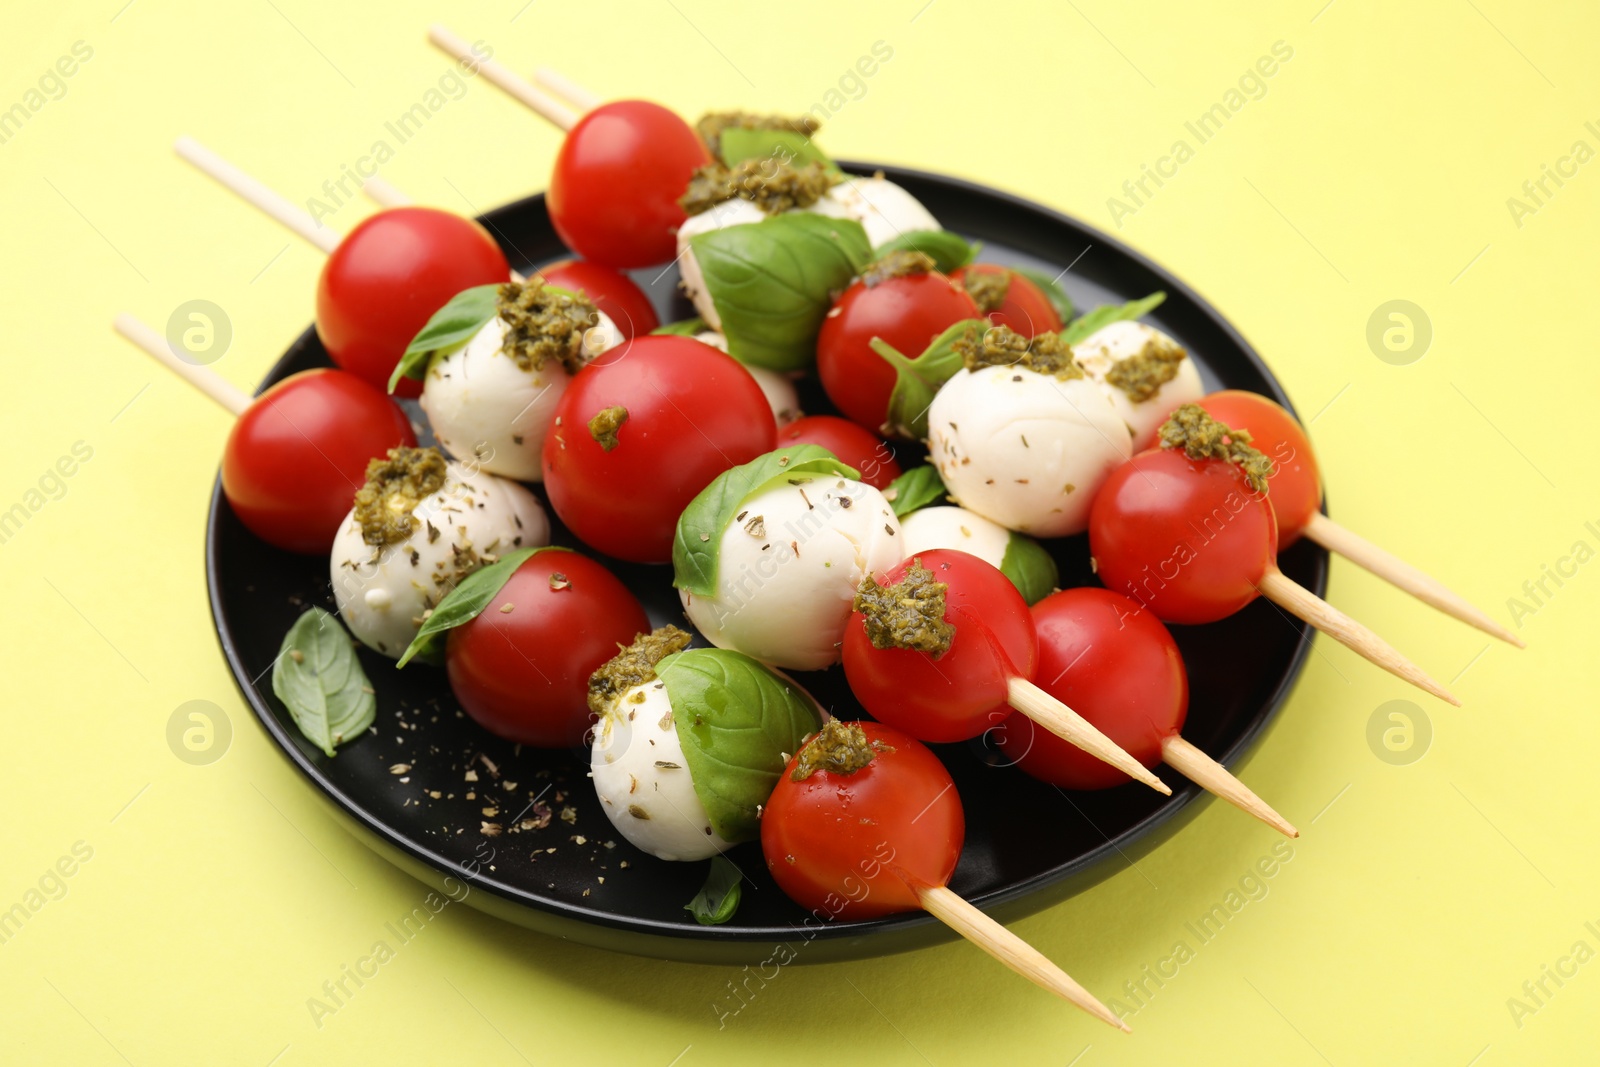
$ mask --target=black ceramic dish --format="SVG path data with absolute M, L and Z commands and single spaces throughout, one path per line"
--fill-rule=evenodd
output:
M 698 890 L 707 864 L 662 862 L 635 850 L 615 833 L 594 799 L 584 752 L 516 751 L 460 715 L 441 671 L 419 664 L 397 672 L 391 662 L 364 650 L 361 658 L 377 692 L 377 726 L 329 759 L 301 737 L 270 689 L 270 667 L 290 624 L 310 603 L 332 608 L 326 558 L 285 554 L 253 538 L 233 515 L 217 486 L 206 535 L 208 583 L 221 646 L 243 694 L 266 731 L 333 814 L 363 842 L 415 877 L 502 918 L 552 935 L 608 949 L 686 961 L 752 963 L 768 958 L 785 941 L 803 962 L 900 952 L 955 936 L 929 916 L 913 914 L 866 922 L 802 923 L 808 914 L 786 899 L 766 874 L 758 844 L 744 845 L 728 855 L 747 875 L 740 912 L 727 926 L 700 927 L 682 907 Z M 1169 771 L 1170 799 L 1134 783 L 1099 793 L 1066 794 L 1005 766 L 978 742 L 939 748 L 965 803 L 968 839 L 951 887 L 1002 920 L 1017 918 L 1073 895 L 1140 857 L 1187 823 L 1204 793 Z M 1190 350 L 1210 388 L 1241 387 L 1289 402 L 1268 369 L 1239 333 L 1181 281 L 1113 239 L 1051 210 L 959 180 L 897 168 L 882 168 L 952 230 L 985 243 L 981 259 L 1057 271 L 1079 310 L 1166 290 L 1167 300 L 1150 319 Z M 1174 629 L 1190 674 L 1192 696 L 1185 737 L 1228 765 L 1237 764 L 1284 702 L 1310 648 L 1311 631 L 1261 600 L 1224 623 Z M 496 210 L 483 219 L 520 269 L 566 256 L 538 195 Z M 684 623 L 668 568 L 614 563 L 616 572 L 639 594 L 655 623 Z M 1325 590 L 1327 554 L 1304 540 L 1279 560 L 1284 573 L 1320 595 Z M 640 271 L 633 276 L 650 292 L 664 323 L 693 313 L 675 290 L 676 272 Z M 860 714 L 839 670 L 798 676 L 825 705 L 846 719 Z M 272 370 L 262 388 L 296 371 L 329 363 L 314 330 L 307 330 Z M 1092 583 L 1085 536 L 1054 542 L 1065 586 Z M 809 412 L 829 411 L 819 390 L 802 396 Z M 496 837 L 481 833 L 486 820 L 507 828 Z M 516 829 L 522 820 L 545 821 L 541 828 Z M 575 543 L 558 526 L 557 543 Z M 860 174 L 881 168 L 847 164 Z

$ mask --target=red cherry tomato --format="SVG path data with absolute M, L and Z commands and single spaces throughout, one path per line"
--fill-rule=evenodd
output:
M 1107 587 L 1143 603 L 1165 622 L 1205 624 L 1229 616 L 1255 599 L 1260 581 L 1275 564 L 1276 526 L 1266 494 L 1253 493 L 1238 465 L 1219 459 L 1192 460 L 1180 449 L 1155 449 L 1140 453 L 1112 472 L 1095 497 L 1089 518 L 1090 548 L 1100 579 Z
M 998 569 L 972 555 L 954 550 L 940 549 L 918 554 L 877 579 L 884 586 L 902 580 L 916 559 L 947 587 L 945 619 L 956 627 L 949 649 L 937 657 L 912 649 L 874 647 L 867 635 L 863 613 L 854 612 L 846 628 L 842 654 L 846 677 L 853 693 L 871 715 L 929 743 L 954 742 L 977 736 L 1009 715 L 1008 686 L 1012 677 L 1033 678 L 1038 656 L 1037 638 L 1027 604 L 1010 580 Z
M 973 264 L 952 272 L 951 279 L 964 286 L 968 274 L 1009 274 L 1009 283 L 1004 301 L 997 309 L 988 313 L 987 317 L 993 324 L 1006 326 L 1027 338 L 1048 332 L 1058 332 L 1064 327 L 1059 313 L 1041 288 L 1024 275 L 995 264 Z
M 418 444 L 405 413 L 388 395 L 352 374 L 327 368 L 299 372 L 269 388 L 234 422 L 225 446 L 221 473 L 223 490 L 238 517 L 255 535 L 282 549 L 309 554 L 326 554 L 364 481 L 369 460 L 383 457 L 389 449 Z
M 600 564 L 574 552 L 540 551 L 522 563 L 478 617 L 450 631 L 446 649 L 446 666 L 451 688 L 464 710 L 493 734 L 514 742 L 542 747 L 580 745 L 591 719 L 587 701 L 589 676 L 651 625 L 641 605 L 629 589 Z
M 775 881 L 790 898 L 823 920 L 864 920 L 921 908 L 915 888 L 945 886 L 957 864 L 964 836 L 964 812 L 948 772 L 928 748 L 893 728 L 871 722 L 860 722 L 868 740 L 885 746 L 863 767 L 849 774 L 818 770 L 799 783 L 791 779 L 799 754 L 782 774 L 761 816 L 761 841 L 766 864 Z
M 840 297 L 825 319 L 818 338 L 818 374 L 829 397 L 849 419 L 874 432 L 879 432 L 886 421 L 890 397 L 897 380 L 895 369 L 871 348 L 870 341 L 876 336 L 910 359 L 916 359 L 934 338 L 959 320 L 981 318 L 975 303 L 961 286 L 936 271 L 891 278 L 870 286 L 858 280 Z
M 400 356 L 433 314 L 464 289 L 508 280 L 510 269 L 506 258 L 488 232 L 476 222 L 453 213 L 426 207 L 404 207 L 381 211 L 363 221 L 342 240 L 323 266 L 316 295 L 316 330 L 335 364 L 384 389 Z M 395 390 L 399 396 L 420 396 L 422 383 L 407 379 Z
M 1322 503 L 1321 479 L 1316 459 L 1304 430 L 1288 411 L 1266 397 L 1240 390 L 1228 390 L 1210 394 L 1199 401 L 1199 405 L 1219 421 L 1230 427 L 1246 430 L 1251 434 L 1253 446 L 1266 454 L 1274 463 L 1274 472 L 1269 480 L 1269 501 L 1277 518 L 1279 551 L 1296 541 Z
M 776 421 L 763 393 L 749 373 L 731 357 L 692 338 L 663 335 L 639 337 L 586 367 L 573 377 L 557 406 L 555 422 L 543 448 L 544 483 L 553 508 L 575 535 L 601 553 L 637 562 L 669 561 L 678 518 L 691 499 L 720 473 L 776 448 Z M 616 445 L 608 452 L 589 429 L 592 418 L 613 407 L 623 407 L 628 414 L 616 431 Z
M 696 169 L 712 162 L 708 149 L 693 129 L 672 111 L 646 100 L 623 100 L 604 104 L 588 112 L 567 134 L 557 158 L 547 194 L 547 207 L 556 232 L 569 247 L 585 258 L 621 270 L 671 261 L 676 251 L 676 231 L 687 218 L 677 199 L 683 196 Z
M 863 482 L 881 490 L 885 488 L 902 473 L 891 444 L 846 419 L 827 415 L 801 417 L 780 429 L 778 437 L 778 448 L 806 442 L 824 447 L 845 463 L 860 470 Z
M 1162 742 L 1180 731 L 1187 713 L 1188 687 L 1186 671 L 1175 641 L 1154 614 L 1127 598 L 1102 588 L 1084 587 L 1056 592 L 1031 608 L 1040 642 L 1036 684 L 1078 713 L 1147 768 L 1163 761 Z M 1130 782 L 1128 776 L 1016 713 L 989 734 L 1001 750 L 1030 776 L 1071 789 L 1103 789 Z
M 602 312 L 609 316 L 626 339 L 649 334 L 660 325 L 658 316 L 648 297 L 633 280 L 621 273 L 599 264 L 580 260 L 567 259 L 538 268 L 538 273 L 550 285 L 585 295 Z

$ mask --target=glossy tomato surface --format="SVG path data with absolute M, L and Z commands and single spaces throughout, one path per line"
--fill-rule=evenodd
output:
M 1026 276 L 1002 266 L 987 263 L 969 265 L 952 273 L 951 278 L 964 286 L 970 274 L 1002 274 L 1010 277 L 1004 300 L 998 307 L 986 314 L 992 324 L 1005 326 L 1026 337 L 1033 337 L 1043 333 L 1060 331 L 1064 325 L 1057 310 L 1043 290 Z
M 382 210 L 363 221 L 344 238 L 324 264 L 316 294 L 316 329 L 334 363 L 383 389 L 405 349 L 434 313 L 464 289 L 509 280 L 510 265 L 490 234 L 477 222 L 443 210 L 414 206 Z M 406 379 L 395 392 L 411 398 L 420 394 L 421 382 Z
M 644 291 L 625 274 L 599 264 L 583 260 L 567 259 L 538 268 L 538 273 L 550 285 L 585 295 L 602 312 L 610 318 L 625 338 L 648 334 L 660 325 L 656 311 Z
M 1280 550 L 1295 542 L 1322 504 L 1321 476 L 1315 456 L 1305 431 L 1289 412 L 1267 397 L 1241 390 L 1228 390 L 1209 394 L 1198 403 L 1216 419 L 1231 428 L 1247 430 L 1251 435 L 1253 445 L 1274 462 L 1274 470 L 1268 481 L 1269 499 L 1277 521 Z
M 326 554 L 364 481 L 368 461 L 383 457 L 389 449 L 418 443 L 408 420 L 400 406 L 379 389 L 343 370 L 315 369 L 295 374 L 268 389 L 235 421 L 225 444 L 221 472 L 222 488 L 236 514 L 253 533 L 277 547 L 308 554 Z
M 784 426 L 778 432 L 778 448 L 801 443 L 810 443 L 826 448 L 841 460 L 861 472 L 861 481 L 882 490 L 903 472 L 896 459 L 894 446 L 850 420 L 828 415 L 804 416 Z

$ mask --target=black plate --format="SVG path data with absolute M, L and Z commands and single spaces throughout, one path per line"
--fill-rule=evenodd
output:
M 898 952 L 955 936 L 925 914 L 798 928 L 807 913 L 786 899 L 766 874 L 758 845 L 746 844 L 728 854 L 748 878 L 736 921 L 720 927 L 700 927 L 682 907 L 697 891 L 707 864 L 659 862 L 620 840 L 595 801 L 584 752 L 517 750 L 484 732 L 458 710 L 441 672 L 419 665 L 398 673 L 389 661 L 363 649 L 362 660 L 378 694 L 376 728 L 328 758 L 302 738 L 271 692 L 268 674 L 286 629 L 310 603 L 333 609 L 326 559 L 285 554 L 253 538 L 232 513 L 217 485 L 208 528 L 207 569 L 213 611 L 222 648 L 241 691 L 267 732 L 330 810 L 359 839 L 412 875 L 492 914 L 555 936 L 619 951 L 688 961 L 750 963 L 769 958 L 779 942 L 808 946 L 798 960 L 821 961 Z M 939 748 L 965 803 L 968 839 L 951 887 L 1003 920 L 1017 918 L 1077 893 L 1143 855 L 1186 823 L 1205 794 L 1168 772 L 1175 795 L 1166 799 L 1139 784 L 1070 795 L 1004 766 L 977 742 Z M 1165 290 L 1169 298 L 1151 319 L 1189 349 L 1209 387 L 1247 388 L 1289 404 L 1283 390 L 1242 336 L 1181 281 L 1114 239 L 1051 210 L 962 181 L 901 168 L 847 165 L 855 173 L 881 170 L 923 202 L 947 228 L 984 243 L 982 259 L 1058 272 L 1079 309 Z M 1192 683 L 1186 737 L 1228 765 L 1238 762 L 1282 705 L 1308 654 L 1311 632 L 1260 601 L 1220 624 L 1175 628 Z M 568 255 L 551 228 L 541 195 L 497 209 L 483 219 L 518 267 L 527 268 Z M 616 571 L 641 597 L 655 622 L 684 622 L 668 568 L 614 563 Z M 1325 590 L 1326 554 L 1304 540 L 1279 560 L 1284 573 L 1319 594 Z M 860 714 L 839 669 L 798 676 L 824 704 L 847 719 Z M 670 271 L 635 271 L 667 322 L 692 314 Z M 330 363 L 314 331 L 309 328 L 272 370 L 262 388 L 296 371 Z M 1054 542 L 1065 585 L 1091 584 L 1085 536 Z M 510 831 L 520 810 L 539 797 L 523 818 L 551 818 L 544 828 Z M 802 397 L 811 413 L 828 410 L 818 390 Z M 479 832 L 486 819 L 509 829 L 492 839 Z M 1239 664 L 1239 649 L 1253 649 L 1253 663 Z M 557 543 L 574 543 L 559 527 Z

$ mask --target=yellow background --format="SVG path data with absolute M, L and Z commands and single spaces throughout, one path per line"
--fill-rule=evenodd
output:
M 650 95 L 688 114 L 710 106 L 803 111 L 880 39 L 895 53 L 824 132 L 830 152 L 970 176 L 1111 227 L 1107 203 L 1280 39 L 1294 56 L 1119 232 L 1210 297 L 1264 353 L 1313 427 L 1336 518 L 1431 571 L 1508 622 L 1506 601 L 1600 525 L 1594 458 L 1600 164 L 1589 163 L 1519 228 L 1505 203 L 1600 120 L 1593 7 L 1486 0 L 1304 0 L 1217 5 L 819 0 L 772 16 L 728 1 L 395 3 L 356 9 L 298 0 L 183 5 L 169 0 L 7 4 L 0 44 L 0 108 L 14 103 L 79 39 L 93 56 L 0 152 L 6 345 L 0 509 L 11 506 L 79 439 L 94 455 L 0 552 L 4 707 L 0 908 L 17 901 L 78 840 L 94 855 L 0 952 L 0 1060 L 84 1064 L 788 1062 L 965 1063 L 1537 1063 L 1592 1059 L 1600 963 L 1588 963 L 1519 1027 L 1505 1003 L 1600 921 L 1592 780 L 1600 563 L 1584 566 L 1523 622 L 1524 653 L 1440 617 L 1343 563 L 1334 565 L 1332 600 L 1381 631 L 1466 701 L 1459 711 L 1420 695 L 1325 639 L 1245 778 L 1305 831 L 1289 864 L 1133 1018 L 1130 1038 L 1061 1005 L 961 945 L 847 965 L 790 968 L 720 1032 L 710 1006 L 733 972 L 615 956 L 548 940 L 454 906 L 318 1030 L 305 1002 L 421 899 L 422 890 L 333 824 L 248 718 L 215 645 L 202 576 L 203 517 L 227 424 L 222 413 L 110 333 L 112 314 L 126 309 L 159 326 L 180 302 L 203 297 L 225 307 L 236 333 L 219 372 L 250 389 L 308 319 L 319 256 L 179 163 L 170 142 L 190 132 L 300 202 L 359 155 L 448 68 L 422 35 L 438 16 L 521 71 L 549 61 L 609 95 Z M 1178 838 L 1086 894 L 1016 926 L 1104 998 L 1159 958 L 1275 844 L 1270 830 L 1215 804 Z M 462 210 L 490 207 L 542 187 L 558 136 L 479 80 L 404 146 L 382 175 L 421 199 Z M 210 767 L 180 763 L 164 740 L 171 711 L 197 698 L 222 706 L 235 730 L 231 751 Z M 1367 348 L 1367 318 L 1392 298 L 1425 308 L 1435 339 L 1421 361 L 1394 367 Z M 1405 767 L 1382 762 L 1367 743 L 1368 717 L 1390 699 L 1414 700 L 1433 725 L 1432 749 Z M 345 229 L 368 208 L 356 203 L 331 220 Z

